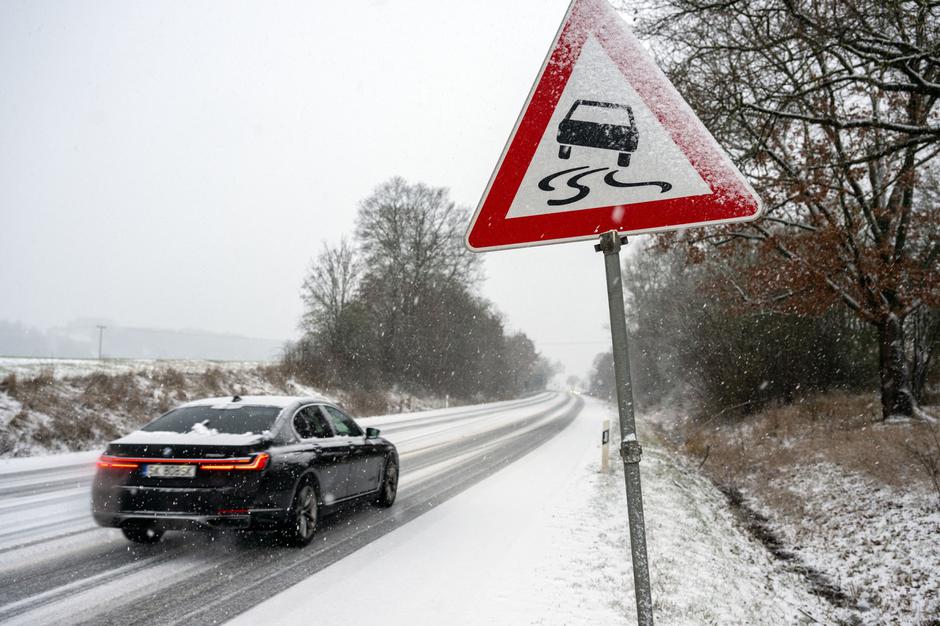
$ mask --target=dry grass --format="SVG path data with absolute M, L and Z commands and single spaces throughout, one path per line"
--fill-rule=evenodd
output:
M 687 423 L 677 437 L 674 432 L 671 439 L 680 441 L 683 452 L 699 461 L 707 473 L 719 484 L 733 486 L 758 486 L 766 479 L 794 469 L 813 461 L 831 462 L 851 471 L 861 472 L 888 485 L 903 486 L 915 482 L 926 483 L 931 479 L 911 451 L 912 446 L 921 449 L 931 440 L 931 425 L 923 422 L 885 423 L 880 420 L 880 407 L 875 395 L 858 395 L 835 392 L 804 399 L 789 405 L 771 407 L 740 422 L 715 425 L 706 421 Z
M 665 426 L 666 439 L 693 460 L 725 494 L 747 530 L 781 561 L 792 560 L 790 567 L 804 576 L 812 590 L 838 607 L 865 617 L 856 623 L 883 623 L 940 624 L 923 616 L 937 614 L 940 588 L 935 559 L 937 512 L 940 508 L 940 435 L 937 425 L 922 421 L 886 423 L 881 420 L 878 396 L 827 393 L 784 406 L 774 406 L 736 422 L 717 423 L 706 419 L 688 420 Z
M 0 392 L 11 394 L 15 394 L 17 387 L 17 377 L 15 373 L 8 373 L 0 382 Z
M 312 393 L 311 389 L 298 384 L 289 371 L 277 365 L 234 369 L 212 366 L 196 373 L 186 373 L 169 366 L 147 367 L 122 373 L 94 372 L 86 375 L 56 378 L 51 368 L 31 377 L 21 377 L 11 374 L 0 380 L 0 390 L 20 403 L 23 410 L 8 417 L 6 424 L 0 423 L 0 455 L 26 455 L 47 452 L 86 449 L 98 446 L 138 427 L 175 406 L 194 399 L 216 396 L 243 395 L 300 395 Z M 338 400 L 354 415 L 372 415 L 427 408 L 427 401 L 406 394 L 375 391 L 324 390 L 329 396 Z
M 344 405 L 350 412 L 356 415 L 377 415 L 386 413 L 393 410 L 388 394 L 378 391 L 354 391 L 347 394 L 346 401 Z
M 0 433 L 0 454 L 30 454 L 37 448 L 49 451 L 87 448 L 101 444 L 136 428 L 182 402 L 201 397 L 233 394 L 271 393 L 270 384 L 264 380 L 262 369 L 244 372 L 226 371 L 218 367 L 210 367 L 198 374 L 185 374 L 171 367 L 162 367 L 115 374 L 96 372 L 87 375 L 57 379 L 51 370 L 44 370 L 32 377 L 19 378 L 11 374 L 0 381 L 0 389 L 19 402 L 23 408 L 8 421 Z

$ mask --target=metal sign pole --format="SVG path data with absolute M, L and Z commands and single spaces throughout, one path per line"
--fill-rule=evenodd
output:
M 623 460 L 629 523 L 637 613 L 638 626 L 653 626 L 653 617 L 639 465 L 641 454 L 641 448 L 636 435 L 634 410 L 620 260 L 620 248 L 627 240 L 616 231 L 610 231 L 602 235 L 594 250 L 604 253 L 610 317 L 610 321 L 621 439 L 621 456 Z

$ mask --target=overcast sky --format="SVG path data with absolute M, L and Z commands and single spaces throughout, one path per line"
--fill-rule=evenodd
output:
M 298 291 L 306 265 L 324 240 L 334 241 L 353 229 L 357 202 L 392 175 L 450 188 L 457 203 L 475 208 L 567 6 L 568 0 L 266 2 L 3 1 L 0 12 L 0 317 L 47 329 L 79 317 L 105 317 L 123 325 L 201 329 L 276 339 L 294 337 L 301 310 Z M 570 373 L 584 375 L 595 353 L 609 348 L 603 262 L 589 242 L 486 254 L 483 294 L 497 304 L 511 328 L 526 331 L 546 356 L 562 362 Z

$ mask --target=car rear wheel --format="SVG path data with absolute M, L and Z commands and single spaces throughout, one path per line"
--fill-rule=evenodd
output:
M 564 159 L 569 159 L 571 152 L 571 145 L 559 145 L 559 158 Z
M 620 153 L 618 156 L 618 166 L 623 167 L 629 167 L 631 160 L 631 153 Z
M 386 464 L 383 482 L 378 496 L 375 502 L 378 506 L 385 508 L 391 506 L 396 500 L 399 475 L 399 469 L 397 461 L 393 458 L 389 458 Z
M 298 546 L 306 546 L 311 542 L 317 527 L 319 512 L 316 489 L 309 480 L 301 484 L 296 491 L 291 511 L 290 519 L 284 531 L 285 540 L 291 545 Z
M 127 524 L 121 527 L 122 532 L 127 539 L 133 542 L 141 544 L 155 544 L 159 542 L 164 534 L 164 530 L 157 528 L 154 524 L 148 523 L 137 523 L 133 524 Z

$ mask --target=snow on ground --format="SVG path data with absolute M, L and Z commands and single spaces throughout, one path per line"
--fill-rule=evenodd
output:
M 760 511 L 775 521 L 774 527 L 805 563 L 827 574 L 857 602 L 862 623 L 874 625 L 907 623 L 928 624 L 940 617 L 940 508 L 936 494 L 899 490 L 857 473 L 850 472 L 831 463 L 815 463 L 776 479 L 777 487 L 796 493 L 804 503 L 801 516 L 779 516 L 767 508 Z
M 48 359 L 0 357 L 0 456 L 30 456 L 102 447 L 108 441 L 134 430 L 150 419 L 183 402 L 226 393 L 305 396 L 317 396 L 340 403 L 353 413 L 392 410 L 398 413 L 445 407 L 447 398 L 421 397 L 394 389 L 363 395 L 340 389 L 321 390 L 282 375 L 271 363 L 243 361 L 111 359 L 101 361 L 89 359 Z
M 309 396 L 332 397 L 297 381 L 273 377 L 257 362 L 231 362 L 196 360 L 89 360 L 2 358 L 0 362 L 0 456 L 31 456 L 102 448 L 108 441 L 135 430 L 144 423 L 173 407 L 192 399 L 218 395 L 227 390 L 245 395 L 250 392 L 277 396 L 287 394 Z M 12 384 L 4 379 L 14 373 L 16 379 Z
M 27 457 L 7 458 L 0 459 L 0 475 L 6 474 L 65 467 L 84 464 L 91 468 L 102 450 L 93 451 L 73 452 L 58 454 Z
M 787 570 L 803 573 L 821 593 L 840 606 L 822 622 L 867 625 L 940 626 L 940 497 L 918 463 L 931 459 L 915 460 L 912 446 L 930 446 L 931 433 L 924 423 L 881 424 L 877 396 L 837 393 L 805 398 L 795 405 L 768 408 L 743 422 L 708 429 L 706 438 L 700 430 L 676 423 L 680 415 L 691 413 L 669 410 L 646 416 L 647 423 L 655 422 L 700 464 L 708 460 L 705 471 L 726 487 L 739 508 L 737 519 L 745 518 L 755 534 L 761 536 L 786 563 Z
M 601 420 L 612 417 L 609 406 L 589 399 L 582 414 L 563 432 L 528 455 L 443 504 L 233 620 L 236 625 L 272 621 L 281 624 L 307 624 L 313 615 L 321 623 L 380 624 L 635 624 L 622 469 L 617 462 L 609 474 L 598 473 Z M 797 624 L 827 621 L 830 607 L 807 591 L 801 579 L 775 564 L 765 549 L 742 533 L 734 523 L 721 494 L 709 483 L 647 439 L 642 466 L 655 608 L 658 623 L 671 625 L 734 624 Z
M 15 416 L 21 412 L 22 408 L 22 404 L 18 401 L 0 390 L 0 426 L 4 426 L 10 422 Z
M 218 367 L 228 370 L 249 370 L 269 363 L 256 361 L 220 361 L 175 359 L 165 360 L 143 359 L 70 359 L 19 357 L 0 357 L 0 379 L 12 373 L 19 377 L 31 377 L 50 371 L 55 378 L 83 376 L 95 373 L 120 374 L 153 368 L 174 369 L 183 373 L 195 373 L 204 372 L 207 368 Z
M 647 443 L 644 447 L 644 498 L 650 542 L 651 576 L 653 580 L 653 600 L 661 623 L 670 625 L 739 624 L 755 625 L 834 624 L 841 616 L 826 602 L 810 592 L 805 581 L 773 558 L 765 547 L 746 535 L 734 519 L 723 496 L 712 483 L 662 448 Z M 622 471 L 615 476 L 604 476 L 608 489 L 622 486 Z M 619 542 L 628 542 L 627 528 L 611 527 Z M 610 499 L 605 501 L 608 508 L 616 506 Z

